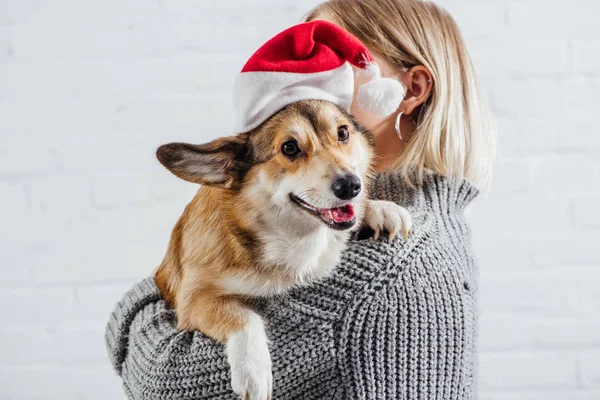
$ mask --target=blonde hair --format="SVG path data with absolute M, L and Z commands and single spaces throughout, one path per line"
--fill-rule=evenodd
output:
M 481 95 L 474 68 L 458 26 L 447 11 L 430 1 L 416 0 L 331 0 L 317 6 L 307 15 L 306 21 L 325 17 L 338 24 L 357 37 L 371 50 L 382 56 L 395 68 L 405 71 L 416 65 L 424 65 L 433 76 L 434 85 L 430 96 L 417 112 L 416 130 L 409 143 L 396 162 L 395 167 L 401 170 L 407 182 L 411 183 L 410 176 L 416 176 L 417 184 L 421 184 L 425 170 L 431 170 L 446 177 L 463 177 L 477 184 L 485 184 L 490 180 L 495 147 L 495 130 L 492 117 Z

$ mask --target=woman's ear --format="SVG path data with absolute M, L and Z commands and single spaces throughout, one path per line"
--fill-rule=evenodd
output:
M 429 98 L 433 87 L 433 78 L 429 70 L 424 65 L 417 65 L 407 71 L 404 79 L 400 79 L 406 88 L 406 95 L 400 106 L 400 110 L 404 112 L 404 114 L 409 115 Z
M 242 135 L 217 139 L 209 143 L 201 145 L 195 145 L 184 143 L 171 143 L 159 147 L 157 151 L 157 157 L 164 166 L 175 175 L 184 180 L 205 185 L 216 186 L 228 189 L 235 187 L 243 174 L 246 164 L 248 149 L 248 143 Z

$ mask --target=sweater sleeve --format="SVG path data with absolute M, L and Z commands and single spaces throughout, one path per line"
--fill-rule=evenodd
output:
M 110 317 L 106 330 L 106 342 L 113 367 L 121 377 L 126 394 L 130 400 L 163 400 L 167 399 L 196 400 L 220 400 L 237 399 L 230 387 L 230 374 L 223 346 L 208 338 L 199 332 L 177 332 L 175 314 L 164 302 L 153 279 L 147 278 L 130 290 L 116 306 Z M 264 318 L 270 341 L 270 352 L 273 363 L 274 385 L 273 399 L 291 400 L 344 399 L 336 396 L 340 391 L 340 381 L 337 367 L 334 331 L 345 299 L 339 297 L 340 290 L 335 281 L 330 281 L 293 291 L 284 296 L 266 299 L 256 303 L 257 310 Z
M 152 278 L 147 278 L 133 287 L 116 306 L 107 324 L 105 337 L 110 359 L 115 370 L 123 379 L 124 389 L 129 399 L 237 399 L 230 387 L 229 370 L 226 360 L 223 346 L 211 340 L 199 332 L 177 332 L 174 312 L 168 308 Z
M 294 400 L 347 399 L 340 375 L 338 343 L 335 336 L 349 301 L 365 287 L 365 283 L 372 281 L 377 270 L 388 262 L 400 241 L 391 246 L 386 240 L 374 241 L 370 239 L 350 242 L 348 251 L 343 254 L 341 264 L 328 279 L 292 291 L 283 296 L 265 299 L 255 305 L 264 319 L 270 341 L 269 346 L 273 363 L 274 385 L 273 399 Z M 131 400 L 199 399 L 224 400 L 236 398 L 230 388 L 230 374 L 223 347 L 199 332 L 177 332 L 175 314 L 164 302 L 152 278 L 147 278 L 130 290 L 116 306 L 110 318 L 106 331 L 106 341 L 113 366 L 122 379 L 126 393 Z
M 456 239 L 439 232 L 437 224 L 431 224 L 415 242 L 397 248 L 398 256 L 390 259 L 364 288 L 349 302 L 338 332 L 340 374 L 345 392 L 344 398 L 381 400 L 392 399 L 470 399 L 474 391 L 474 386 L 475 328 L 474 265 L 467 240 Z

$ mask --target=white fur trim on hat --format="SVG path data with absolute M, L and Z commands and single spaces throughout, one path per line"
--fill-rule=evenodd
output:
M 347 63 L 341 66 L 332 70 L 314 73 L 256 72 L 244 72 L 237 76 L 234 85 L 234 102 L 236 117 L 235 133 L 247 132 L 257 127 L 278 111 L 291 103 L 302 100 L 325 100 L 334 103 L 348 112 L 353 98 L 354 84 L 353 68 Z
M 380 69 L 375 63 L 368 63 L 365 68 L 365 72 L 371 76 L 371 80 L 361 85 L 358 90 L 357 101 L 359 108 L 366 110 L 379 117 L 384 117 L 389 115 L 396 111 L 405 95 L 405 90 L 401 83 L 394 79 L 382 77 Z

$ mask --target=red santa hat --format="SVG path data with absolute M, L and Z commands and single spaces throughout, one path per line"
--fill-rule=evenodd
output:
M 381 71 L 366 48 L 358 39 L 340 27 L 327 21 L 316 20 L 288 28 L 268 41 L 251 56 L 236 79 L 234 85 L 234 103 L 236 115 L 235 133 L 247 132 L 257 127 L 278 111 L 291 103 L 301 100 L 327 100 L 348 111 L 353 98 L 354 86 L 354 73 L 351 65 L 370 76 L 370 81 L 360 86 L 357 98 L 359 107 L 382 117 L 389 115 L 395 111 L 404 97 L 405 91 L 401 84 L 396 80 L 381 77 Z

